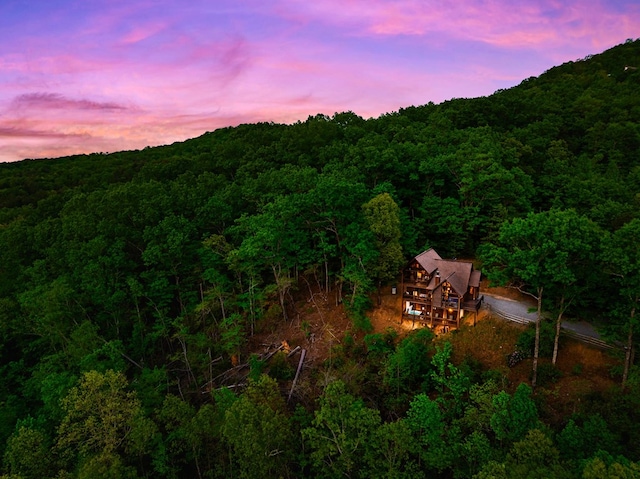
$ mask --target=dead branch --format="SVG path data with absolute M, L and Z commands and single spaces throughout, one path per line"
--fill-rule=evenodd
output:
M 510 284 L 506 286 L 513 289 L 515 289 L 521 293 L 527 295 L 531 297 L 537 301 L 539 297 L 523 289 L 521 285 Z
M 301 355 L 296 373 L 289 393 L 287 401 L 290 401 L 292 395 L 302 368 L 306 354 L 306 349 L 302 349 Z
M 302 348 L 299 346 L 297 346 L 287 354 L 287 358 L 288 358 L 292 356 L 298 351 Z

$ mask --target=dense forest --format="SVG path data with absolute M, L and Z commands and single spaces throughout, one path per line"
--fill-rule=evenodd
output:
M 369 120 L 350 112 L 316 116 L 291 125 L 263 123 L 220 129 L 181 143 L 135 151 L 0 164 L 0 458 L 6 478 L 188 477 L 207 478 L 349 477 L 354 478 L 640 478 L 640 372 L 635 364 L 640 278 L 640 40 L 630 40 L 603 53 L 558 66 L 492 96 L 410 107 Z M 509 284 L 535 296 L 550 319 L 578 316 L 597 324 L 604 337 L 625 346 L 615 390 L 590 397 L 571 416 L 548 422 L 538 386 L 523 383 L 506 390 L 498 373 L 453 363 L 450 343 L 436 343 L 429 328 L 400 337 L 371 332 L 368 313 L 375 304 L 377 288 L 392 284 L 405 262 L 429 246 L 445 257 L 472 257 L 495 284 Z M 247 349 L 251 338 L 268 327 L 303 320 L 293 306 L 299 298 L 313 299 L 316 293 L 335 300 L 347 313 L 359 338 L 344 337 L 329 360 L 308 371 L 315 393 L 287 395 L 295 371 L 280 351 L 267 361 Z M 246 362 L 245 381 L 229 373 Z

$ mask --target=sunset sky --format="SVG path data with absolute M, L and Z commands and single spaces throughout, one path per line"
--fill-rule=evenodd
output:
M 558 64 L 600 52 L 628 39 L 640 37 L 640 0 L 218 0 L 0 0 L 0 162 L 83 153 L 117 151 L 184 140 L 224 126 L 263 121 L 291 123 L 319 113 L 331 114 L 349 110 L 368 119 L 407 106 L 458 98 L 490 95 L 497 89 L 511 87 Z

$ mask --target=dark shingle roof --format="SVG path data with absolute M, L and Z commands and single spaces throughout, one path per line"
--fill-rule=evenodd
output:
M 431 275 L 437 269 L 440 275 L 440 282 L 448 281 L 457 294 L 462 295 L 466 293 L 469 286 L 479 286 L 480 278 L 481 274 L 480 271 L 474 271 L 471 262 L 463 261 L 442 259 L 434 249 L 428 249 L 415 258 L 425 270 Z M 434 289 L 436 285 L 433 277 L 429 285 L 429 289 Z

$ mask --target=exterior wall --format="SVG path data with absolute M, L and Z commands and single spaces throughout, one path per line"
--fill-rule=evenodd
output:
M 461 307 L 464 297 L 460 298 L 447 282 L 440 283 L 432 290 L 428 289 L 428 283 L 421 281 L 412 281 L 403 284 L 402 292 L 403 308 L 402 319 L 409 319 L 413 321 L 420 321 L 427 322 L 431 325 L 452 321 L 458 324 L 463 314 Z
M 432 271 L 425 270 L 418 261 L 414 259 L 402 272 L 402 286 L 400 290 L 402 297 L 402 306 L 401 321 L 407 320 L 423 322 L 432 327 L 439 325 L 450 326 L 453 322 L 458 328 L 465 311 L 477 312 L 479 303 L 478 298 L 480 288 L 467 286 L 465 292 L 457 292 L 446 279 L 440 278 L 438 270 Z

